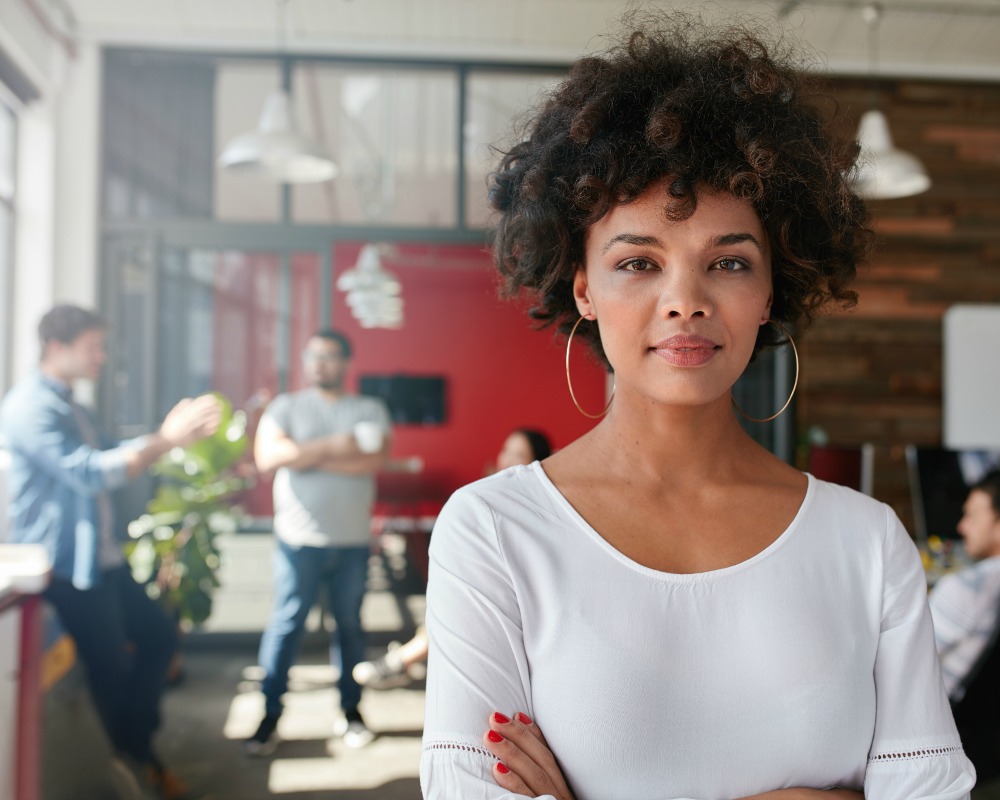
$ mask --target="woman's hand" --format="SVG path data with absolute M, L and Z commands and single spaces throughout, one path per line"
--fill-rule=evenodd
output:
M 741 799 L 745 800 L 864 800 L 863 792 L 839 788 L 823 790 L 806 788 L 791 788 L 772 791 Z
M 526 714 L 519 712 L 511 719 L 497 711 L 489 717 L 489 729 L 484 735 L 484 745 L 500 760 L 493 768 L 494 779 L 503 788 L 514 793 L 534 797 L 549 795 L 561 800 L 575 800 L 560 769 L 540 730 Z

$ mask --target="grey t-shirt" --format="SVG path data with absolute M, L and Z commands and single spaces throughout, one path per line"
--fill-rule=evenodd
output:
M 286 543 L 297 546 L 334 547 L 366 545 L 370 540 L 370 515 L 375 496 L 374 475 L 342 475 L 320 470 L 297 470 L 282 468 L 276 472 L 273 489 L 274 505 L 274 531 Z M 276 396 L 265 412 L 292 440 L 302 442 L 337 433 L 351 433 L 356 422 L 367 421 L 379 424 L 387 436 L 390 430 L 390 417 L 384 403 L 378 398 L 349 395 L 332 402 L 326 399 L 317 388 Z

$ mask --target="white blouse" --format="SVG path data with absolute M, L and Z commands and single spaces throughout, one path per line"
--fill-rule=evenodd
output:
M 794 520 L 775 542 L 751 559 L 728 568 L 697 574 L 670 574 L 643 567 L 609 545 L 567 502 L 537 463 L 504 471 L 457 491 L 441 512 L 432 537 L 427 619 L 430 648 L 421 779 L 425 800 L 497 800 L 516 797 L 497 786 L 491 773 L 495 758 L 481 745 L 490 712 L 524 712 L 538 722 L 578 800 L 726 800 L 786 787 L 864 789 L 866 800 L 967 797 L 976 773 L 963 752 L 943 689 L 926 598 L 926 583 L 916 548 L 889 507 L 851 490 L 809 477 L 806 496 Z

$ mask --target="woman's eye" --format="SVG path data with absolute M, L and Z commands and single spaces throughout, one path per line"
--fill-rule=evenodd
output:
M 639 258 L 626 261 L 619 265 L 618 269 L 620 270 L 632 272 L 643 272 L 651 269 L 653 265 L 648 260 Z
M 725 258 L 715 262 L 715 267 L 723 271 L 740 271 L 748 268 L 746 263 L 738 259 L 729 258 Z

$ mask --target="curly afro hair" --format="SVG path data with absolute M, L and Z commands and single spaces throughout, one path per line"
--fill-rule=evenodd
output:
M 851 307 L 857 298 L 847 287 L 872 244 L 866 208 L 844 179 L 857 157 L 857 143 L 831 138 L 808 81 L 789 56 L 770 53 L 761 36 L 739 26 L 717 31 L 694 19 L 675 16 L 649 20 L 600 57 L 582 57 L 527 123 L 519 142 L 504 153 L 497 171 L 491 176 L 490 201 L 498 216 L 494 250 L 503 295 L 514 296 L 526 291 L 537 299 L 529 314 L 543 326 L 554 325 L 565 335 L 578 316 L 572 293 L 573 276 L 584 264 L 586 229 L 617 204 L 633 200 L 658 178 L 670 177 L 666 212 L 671 219 L 685 219 L 694 212 L 699 187 L 730 193 L 753 204 L 771 244 L 774 298 L 771 317 L 786 326 L 806 326 L 820 306 L 831 300 Z M 587 339 L 596 355 L 607 364 L 596 325 L 583 327 L 577 335 Z M 754 352 L 781 342 L 776 326 L 762 326 Z

